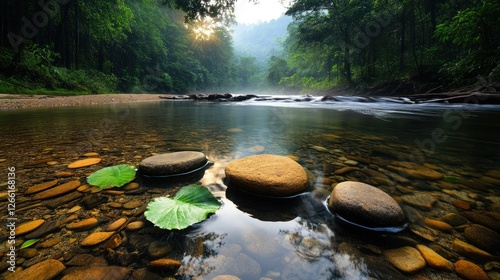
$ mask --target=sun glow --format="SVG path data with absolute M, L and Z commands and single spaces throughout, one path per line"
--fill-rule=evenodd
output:
M 193 22 L 191 27 L 195 40 L 200 41 L 200 40 L 205 41 L 212 39 L 213 36 L 215 31 L 216 25 L 216 23 L 210 18 L 202 18 L 204 19 L 199 19 Z

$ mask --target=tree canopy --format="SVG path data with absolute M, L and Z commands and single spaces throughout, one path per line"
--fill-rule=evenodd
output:
M 276 49 L 271 53 L 258 56 L 247 51 L 235 52 L 230 25 L 234 20 L 234 0 L 70 0 L 28 1 L 4 0 L 0 6 L 0 92 L 35 92 L 40 89 L 57 91 L 104 92 L 163 92 L 178 93 L 201 90 L 221 91 L 268 86 L 275 89 L 323 90 L 338 86 L 371 86 L 387 83 L 400 84 L 395 90 L 427 91 L 440 87 L 457 87 L 479 84 L 494 91 L 500 79 L 500 2 L 493 0 L 458 1 L 454 0 L 293 0 L 286 14 L 293 17 L 280 51 Z M 248 44 L 248 48 L 256 51 L 258 44 Z M 264 31 L 255 38 L 268 39 Z M 270 22 L 268 28 L 281 27 Z
M 338 0 L 332 1 L 310 0 L 295 0 L 286 15 L 294 16 L 295 21 L 289 28 L 289 34 L 284 46 L 285 51 L 281 56 L 287 63 L 288 69 L 279 71 L 287 74 L 280 77 L 280 85 L 287 87 L 312 88 L 326 88 L 336 85 L 367 85 L 395 81 L 403 81 L 410 82 L 416 91 L 426 90 L 437 83 L 450 86 L 470 85 L 478 82 L 497 83 L 500 79 L 500 19 L 497 15 L 500 11 L 500 2 L 493 0 L 458 1 L 448 0 Z M 278 80 L 276 69 L 276 58 L 271 62 L 269 74 L 273 81 Z
M 194 90 L 221 90 L 234 86 L 233 69 L 237 62 L 233 54 L 232 39 L 225 22 L 232 18 L 234 0 L 219 0 L 215 1 L 195 0 L 186 1 L 174 0 L 77 0 L 25 1 L 5 0 L 0 8 L 1 19 L 0 62 L 0 91 L 16 91 L 44 89 L 95 92 L 121 91 L 126 92 L 186 92 Z

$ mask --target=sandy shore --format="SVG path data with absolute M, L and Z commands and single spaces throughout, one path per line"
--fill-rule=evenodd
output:
M 64 106 L 74 106 L 98 104 L 126 103 L 139 102 L 158 102 L 162 100 L 159 94 L 111 94 L 89 95 L 67 96 L 34 95 L 10 94 L 0 94 L 0 110 L 9 110 L 25 108 L 47 107 Z

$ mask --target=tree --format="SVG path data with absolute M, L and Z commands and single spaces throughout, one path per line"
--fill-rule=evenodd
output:
M 469 81 L 476 78 L 479 75 L 494 77 L 497 81 L 500 80 L 500 19 L 498 15 L 500 12 L 500 2 L 492 0 L 482 0 L 480 1 L 474 1 L 477 5 L 460 10 L 453 18 L 438 25 L 435 32 L 436 37 L 443 42 L 452 44 L 459 47 L 459 54 L 456 59 L 447 64 L 447 68 L 451 73 Z

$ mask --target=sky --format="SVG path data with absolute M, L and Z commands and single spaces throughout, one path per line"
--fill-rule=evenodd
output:
M 248 24 L 252 24 L 269 21 L 278 18 L 286 12 L 286 10 L 280 2 L 280 0 L 259 0 L 259 4 L 255 4 L 247 0 L 237 0 L 235 7 L 235 11 L 236 19 L 238 23 Z

